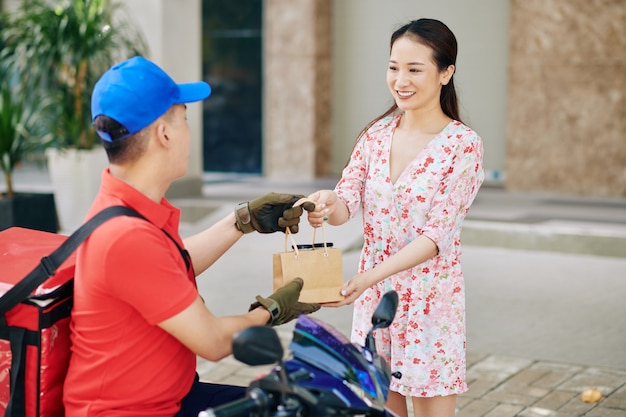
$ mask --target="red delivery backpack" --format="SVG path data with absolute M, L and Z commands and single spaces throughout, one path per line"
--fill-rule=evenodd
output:
M 139 213 L 125 206 L 115 206 L 104 209 L 68 237 L 42 231 L 13 227 L 0 232 L 0 415 L 7 417 L 64 417 L 64 409 L 62 399 L 63 385 L 70 357 L 70 317 L 73 301 L 74 251 L 91 233 L 98 226 L 111 218 L 122 215 L 143 218 Z

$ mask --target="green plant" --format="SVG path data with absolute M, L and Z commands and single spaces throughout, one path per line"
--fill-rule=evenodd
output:
M 120 9 L 122 3 L 106 0 L 26 0 L 18 9 L 6 15 L 0 42 L 4 44 L 0 58 L 15 69 L 21 90 L 49 99 L 56 104 L 48 108 L 49 114 L 39 114 L 52 134 L 46 146 L 61 148 L 92 149 L 99 141 L 91 125 L 90 102 L 91 92 L 97 79 L 114 63 L 135 55 L 144 55 L 147 49 L 140 31 L 125 19 Z
M 3 88 L 0 92 L 0 168 L 4 174 L 6 185 L 6 195 L 12 198 L 14 194 L 12 174 L 17 164 L 21 161 L 21 157 L 23 153 L 23 141 L 24 135 L 21 120 L 24 108 L 14 105 L 9 88 Z
M 19 95 L 20 91 L 10 87 L 6 74 L 0 82 L 0 168 L 4 174 L 6 186 L 6 195 L 11 198 L 15 194 L 13 185 L 12 176 L 15 169 L 27 154 L 36 150 L 44 134 L 40 132 L 42 136 L 34 134 L 37 130 L 36 117 L 36 112 L 44 107 L 41 101 L 27 106 L 25 97 Z M 38 140 L 32 140 L 35 135 Z
M 15 193 L 13 186 L 13 173 L 16 167 L 32 152 L 36 152 L 45 141 L 48 135 L 40 129 L 43 125 L 43 118 L 46 113 L 47 99 L 40 100 L 32 96 L 28 96 L 11 81 L 12 77 L 6 66 L 2 65 L 0 69 L 0 168 L 4 176 L 7 197 L 13 197 Z

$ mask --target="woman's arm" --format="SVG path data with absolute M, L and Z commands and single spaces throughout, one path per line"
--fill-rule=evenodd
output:
M 424 235 L 420 235 L 414 240 L 395 254 L 373 268 L 356 275 L 346 282 L 342 290 L 342 294 L 346 298 L 338 302 L 325 304 L 325 306 L 333 307 L 337 307 L 350 304 L 368 288 L 374 285 L 388 277 L 397 273 L 414 267 L 432 258 L 437 255 L 438 249 L 435 243 L 430 239 Z

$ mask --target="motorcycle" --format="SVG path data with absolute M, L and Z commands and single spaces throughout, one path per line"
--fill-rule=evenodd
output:
M 389 392 L 390 379 L 399 375 L 392 375 L 387 362 L 377 354 L 373 332 L 378 329 L 389 327 L 394 319 L 398 303 L 398 294 L 394 291 L 389 291 L 383 296 L 372 317 L 372 327 L 367 335 L 364 347 L 353 343 L 331 325 L 313 317 L 303 315 L 298 318 L 289 347 L 292 356 L 287 360 L 283 360 L 284 352 L 276 331 L 269 326 L 255 326 L 241 332 L 233 339 L 233 355 L 238 361 L 251 366 L 277 364 L 268 374 L 251 382 L 244 398 L 215 408 L 210 408 L 199 413 L 198 417 L 235 417 L 242 416 L 265 417 L 380 416 L 394 416 L 385 406 Z

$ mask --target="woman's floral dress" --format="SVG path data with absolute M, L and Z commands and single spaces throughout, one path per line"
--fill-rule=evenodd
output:
M 422 234 L 435 241 L 439 252 L 435 257 L 413 268 L 389 277 L 368 289 L 355 301 L 351 341 L 362 344 L 371 325 L 371 316 L 383 293 L 393 289 L 399 293 L 400 305 L 391 328 L 375 331 L 378 351 L 388 359 L 392 372 L 401 372 L 401 378 L 392 378 L 391 389 L 403 395 L 429 397 L 464 393 L 467 389 L 465 378 L 465 305 L 464 282 L 459 258 L 461 254 L 460 239 L 462 222 L 484 179 L 482 141 L 476 133 L 458 121 L 451 121 L 410 163 L 393 184 L 390 178 L 389 159 L 393 133 L 402 116 L 396 115 L 379 120 L 359 140 L 335 190 L 346 204 L 352 218 L 362 207 L 364 235 L 364 246 L 360 257 L 359 272 L 369 269 L 382 262 Z

